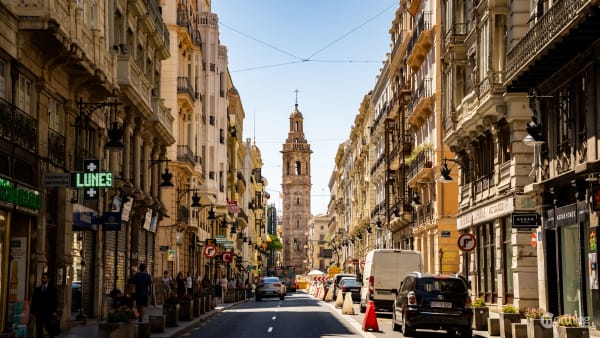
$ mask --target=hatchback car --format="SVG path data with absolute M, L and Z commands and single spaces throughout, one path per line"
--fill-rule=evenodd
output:
M 282 300 L 284 300 L 286 293 L 286 288 L 285 283 L 282 283 L 278 277 L 262 277 L 259 281 L 256 287 L 255 292 L 256 301 L 260 301 L 262 298 L 271 297 L 278 297 Z
M 397 331 L 402 330 L 405 336 L 413 336 L 415 329 L 447 330 L 448 334 L 454 335 L 458 330 L 462 338 L 472 338 L 472 317 L 473 319 L 471 300 L 467 285 L 461 276 L 455 275 L 433 275 L 418 273 L 411 273 L 401 283 L 399 291 L 393 288 L 392 292 L 396 295 L 392 321 L 393 329 Z
M 343 277 L 338 284 L 338 288 L 341 290 L 344 295 L 348 292 L 352 293 L 351 294 L 351 298 L 353 302 L 360 302 L 360 292 L 362 285 L 362 281 L 358 280 L 353 277 Z

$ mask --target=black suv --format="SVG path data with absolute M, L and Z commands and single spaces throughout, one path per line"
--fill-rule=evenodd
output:
M 470 296 L 467 285 L 462 277 L 457 275 L 434 275 L 418 273 L 411 273 L 400 283 L 400 290 L 392 289 L 392 293 L 396 295 L 393 314 L 392 324 L 395 331 L 403 330 L 404 336 L 412 336 L 415 329 L 447 330 L 448 334 L 453 335 L 458 331 L 462 338 L 472 338 L 472 320 L 473 316 Z

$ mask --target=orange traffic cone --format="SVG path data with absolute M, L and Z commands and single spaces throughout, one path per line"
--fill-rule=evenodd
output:
M 363 319 L 362 328 L 363 331 L 367 331 L 371 330 L 375 332 L 379 332 L 378 324 L 376 316 L 374 301 L 369 301 L 367 307 L 365 315 Z

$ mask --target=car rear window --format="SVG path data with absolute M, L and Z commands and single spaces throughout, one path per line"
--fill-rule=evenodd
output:
M 266 277 L 268 278 L 263 278 L 263 283 L 275 283 L 279 282 L 279 279 L 276 277 Z
M 422 291 L 429 292 L 447 292 L 449 291 L 457 293 L 465 293 L 466 289 L 465 285 L 463 281 L 458 279 L 429 278 L 421 278 L 418 282 L 418 289 Z
M 350 279 L 345 279 L 341 281 L 340 284 L 341 285 L 348 287 L 359 286 L 359 287 L 362 286 L 362 282 L 356 280 Z

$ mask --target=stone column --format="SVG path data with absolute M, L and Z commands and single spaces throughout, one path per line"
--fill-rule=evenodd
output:
M 140 166 L 142 147 L 142 136 L 141 134 L 142 122 L 140 119 L 136 119 L 136 127 L 134 131 L 133 140 L 133 145 L 132 149 L 133 153 L 133 184 L 136 189 L 141 190 L 141 180 L 140 176 L 141 170 Z
M 123 131 L 124 135 L 123 139 L 126 146 L 123 152 L 123 167 L 122 178 L 125 182 L 130 183 L 131 175 L 130 176 L 131 164 L 131 154 L 133 146 L 132 141 L 132 133 L 133 119 L 129 113 L 127 117 L 124 121 L 123 126 Z
M 537 263 L 536 248 L 531 247 L 530 232 L 520 232 L 514 229 L 512 231 L 513 257 L 512 266 L 513 270 L 514 290 L 514 305 L 520 309 L 523 310 L 529 307 L 536 307 L 538 304 Z

